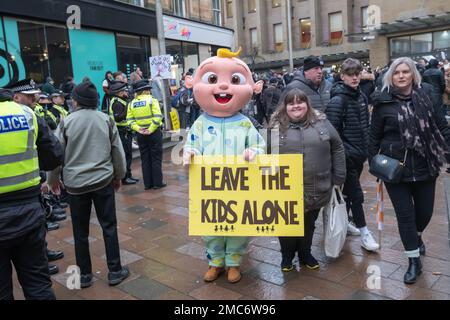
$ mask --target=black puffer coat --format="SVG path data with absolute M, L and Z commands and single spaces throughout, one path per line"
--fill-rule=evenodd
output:
M 369 128 L 369 114 L 368 110 L 367 99 L 359 88 L 354 89 L 346 85 L 342 82 L 338 82 L 333 87 L 331 91 L 331 100 L 327 107 L 325 112 L 329 121 L 337 129 L 344 144 L 347 162 L 363 163 L 368 158 Z
M 401 102 L 385 89 L 383 92 L 377 91 L 372 95 L 374 106 L 370 130 L 369 159 L 373 158 L 378 152 L 403 162 L 405 151 L 401 138 L 398 117 Z M 421 156 L 415 151 L 410 150 L 407 155 L 405 167 L 402 180 L 403 182 L 416 181 L 423 181 L 431 179 L 437 176 L 439 172 L 430 172 L 425 158 Z M 450 146 L 450 129 L 447 122 L 441 113 L 434 111 L 434 118 L 439 129 Z

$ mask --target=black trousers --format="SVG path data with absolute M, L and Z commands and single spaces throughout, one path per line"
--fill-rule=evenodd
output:
M 55 296 L 52 288 L 52 284 L 48 269 L 48 263 L 45 240 L 46 230 L 45 221 L 37 227 L 33 229 L 23 236 L 10 240 L 0 241 L 0 300 L 13 300 L 12 266 L 11 262 L 13 263 L 16 270 L 19 282 L 23 289 L 24 295 L 27 300 L 54 300 Z M 29 210 L 31 215 L 35 212 L 43 210 L 40 203 L 38 202 L 11 208 L 14 210 Z
M 122 127 L 118 127 L 119 134 L 123 147 L 125 153 L 126 163 L 126 174 L 124 179 L 126 179 L 132 177 L 131 169 L 132 157 L 132 132 L 126 128 Z
M 148 136 L 139 134 L 137 136 L 137 140 L 141 156 L 142 169 L 144 184 L 145 188 L 149 188 L 161 186 L 163 184 L 162 163 L 163 152 L 162 145 L 162 132 L 160 128 L 152 134 Z
M 417 182 L 408 182 L 395 184 L 385 183 L 386 188 L 394 207 L 397 218 L 400 235 L 403 245 L 406 251 L 412 251 L 418 249 L 418 232 L 423 232 L 431 220 L 434 206 L 436 179 Z
M 304 237 L 279 237 L 280 244 L 282 256 L 282 265 L 289 265 L 291 264 L 296 252 L 298 252 L 298 256 L 300 261 L 306 258 L 311 253 L 311 249 L 312 243 L 315 227 L 315 223 L 318 217 L 320 211 L 318 208 L 317 210 L 305 211 L 304 216 Z
M 69 201 L 71 213 L 75 247 L 76 262 L 80 269 L 82 275 L 91 274 L 92 270 L 88 240 L 91 208 L 93 202 L 97 217 L 103 232 L 103 236 L 105 245 L 108 268 L 110 272 L 121 271 L 121 264 L 117 228 L 115 200 L 115 196 L 113 184 L 112 183 L 102 189 L 84 194 L 80 195 L 69 195 Z
M 347 206 L 347 212 L 352 212 L 353 221 L 358 229 L 366 226 L 366 222 L 363 208 L 364 196 L 361 186 L 360 181 L 361 174 L 363 170 L 364 165 L 365 164 L 361 163 L 347 162 L 347 172 L 343 190 L 343 194 L 345 198 Z

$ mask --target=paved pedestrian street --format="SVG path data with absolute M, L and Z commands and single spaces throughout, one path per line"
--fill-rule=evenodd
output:
M 443 299 L 450 300 L 450 251 L 448 234 L 449 230 L 444 191 L 444 181 L 450 177 L 442 175 L 437 184 L 437 194 L 434 215 L 430 224 L 423 237 L 427 248 L 427 255 L 422 259 L 424 271 L 416 285 L 405 285 L 402 279 L 408 263 L 400 240 L 392 206 L 387 199 L 385 206 L 385 229 L 382 236 L 382 247 L 379 253 L 367 253 L 360 246 L 359 237 L 348 237 L 341 257 L 334 261 L 325 257 L 322 245 L 322 224 L 319 216 L 313 244 L 312 254 L 320 261 L 320 270 L 301 269 L 284 274 L 279 267 L 281 259 L 278 239 L 270 237 L 253 238 L 248 247 L 248 253 L 242 266 L 243 278 L 238 284 L 229 284 L 224 275 L 214 283 L 206 284 L 202 278 L 208 266 L 201 237 L 188 237 L 188 169 L 170 163 L 170 152 L 166 150 L 164 157 L 164 175 L 168 186 L 161 190 L 144 191 L 142 180 L 135 186 L 122 186 L 116 197 L 118 226 L 122 263 L 130 268 L 131 276 L 117 287 L 109 287 L 107 283 L 107 269 L 101 229 L 93 212 L 90 227 L 90 245 L 95 282 L 91 288 L 80 290 L 70 290 L 66 287 L 67 267 L 75 264 L 72 227 L 70 217 L 61 223 L 61 228 L 48 234 L 48 247 L 53 250 L 64 250 L 65 258 L 56 262 L 61 272 L 51 278 L 57 299 L 110 299 L 125 300 L 132 299 L 235 300 L 244 299 L 248 300 L 355 299 Z M 375 181 L 366 171 L 361 180 L 366 199 L 365 206 L 369 229 L 373 231 L 377 240 L 375 207 L 376 203 Z M 133 175 L 141 179 L 140 160 L 133 161 Z M 16 299 L 24 298 L 15 276 L 14 293 Z M 382 274 L 378 289 L 376 279 L 372 281 L 373 270 L 379 270 Z

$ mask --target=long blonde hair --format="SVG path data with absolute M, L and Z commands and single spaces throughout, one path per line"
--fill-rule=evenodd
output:
M 417 87 L 421 87 L 422 78 L 419 72 L 416 67 L 415 62 L 411 58 L 407 57 L 400 57 L 393 61 L 393 62 L 386 73 L 383 78 L 383 82 L 382 91 L 383 91 L 387 88 L 388 92 L 393 85 L 393 76 L 398 66 L 402 64 L 406 64 L 410 69 L 412 73 L 413 77 L 412 82 L 413 82 L 413 86 Z

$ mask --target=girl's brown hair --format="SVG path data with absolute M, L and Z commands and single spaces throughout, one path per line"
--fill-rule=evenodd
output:
M 280 131 L 286 131 L 292 121 L 289 117 L 287 113 L 287 104 L 298 102 L 296 103 L 306 102 L 307 106 L 307 112 L 306 112 L 304 125 L 307 127 L 313 124 L 317 121 L 317 117 L 315 112 L 311 105 L 309 99 L 305 93 L 301 90 L 297 88 L 293 88 L 287 92 L 283 99 L 280 103 L 272 117 L 270 123 L 269 127 L 273 128 L 279 124 Z

